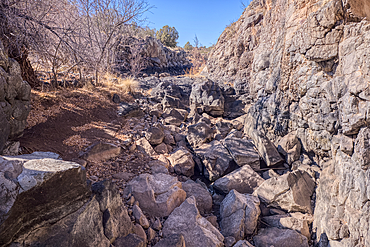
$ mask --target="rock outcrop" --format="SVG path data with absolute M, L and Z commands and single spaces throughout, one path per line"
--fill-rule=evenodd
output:
M 148 73 L 161 72 L 167 71 L 172 72 L 182 72 L 183 70 L 191 67 L 191 64 L 187 57 L 186 51 L 182 50 L 172 49 L 163 45 L 158 39 L 148 36 L 144 39 L 140 39 L 133 37 L 128 37 L 121 40 L 118 44 L 116 48 L 116 61 L 123 71 L 130 67 L 129 59 L 133 56 L 140 56 L 144 66 L 144 71 Z
M 26 120 L 30 109 L 30 100 L 31 86 L 25 81 L 23 81 L 20 66 L 14 59 L 9 58 L 4 49 L 2 42 L 0 40 L 0 153 L 1 153 L 7 140 L 21 136 L 26 125 Z
M 369 96 L 369 58 L 367 54 L 370 48 L 370 22 L 365 17 L 369 17 L 369 1 L 361 0 L 297 1 L 291 0 L 263 1 L 253 0 L 239 20 L 226 28 L 209 57 L 208 63 L 203 73 L 216 81 L 234 83 L 235 90 L 239 98 L 250 97 L 250 106 L 244 127 L 246 133 L 254 140 L 259 152 L 268 166 L 275 166 L 274 161 L 269 158 L 269 149 L 275 153 L 277 146 L 288 164 L 292 164 L 298 157 L 299 146 L 313 161 L 305 166 L 298 160 L 295 166 L 302 164 L 307 171 L 311 165 L 320 167 L 314 214 L 313 230 L 316 234 L 316 241 L 328 239 L 330 246 L 365 246 L 370 244 L 368 220 L 369 210 L 368 182 L 368 134 L 370 100 Z M 280 139 L 290 133 L 296 133 L 298 141 L 294 138 L 290 144 Z M 271 145 L 260 145 L 269 142 L 263 142 L 264 137 L 271 141 Z M 271 150 L 267 146 L 275 146 Z

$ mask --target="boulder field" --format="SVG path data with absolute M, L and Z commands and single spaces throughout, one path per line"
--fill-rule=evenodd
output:
M 144 90 L 152 89 L 150 95 L 137 99 L 135 103 L 118 103 L 117 115 L 130 118 L 139 114 L 147 128 L 133 137 L 130 149 L 140 152 L 151 160 L 148 164 L 149 172 L 124 176 L 127 181 L 122 195 L 118 193 L 110 181 L 91 182 L 85 178 L 85 168 L 75 163 L 60 160 L 57 155 L 50 153 L 35 153 L 24 156 L 1 156 L 0 165 L 0 245 L 25 246 L 266 246 L 284 247 L 329 246 L 351 247 L 370 246 L 370 196 L 369 192 L 370 140 L 370 97 L 369 74 L 370 26 L 366 0 L 281 0 L 271 1 L 254 0 L 245 10 L 239 20 L 226 28 L 212 52 L 200 78 L 176 77 L 147 77 L 140 80 L 140 87 Z

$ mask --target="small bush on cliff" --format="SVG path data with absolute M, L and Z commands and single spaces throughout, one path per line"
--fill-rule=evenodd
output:
M 167 25 L 165 26 L 163 26 L 156 34 L 157 39 L 159 39 L 165 46 L 172 47 L 176 47 L 177 43 L 176 41 L 179 37 L 179 35 L 177 31 L 174 27 L 170 27 Z

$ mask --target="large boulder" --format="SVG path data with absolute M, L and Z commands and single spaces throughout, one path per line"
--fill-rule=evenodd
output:
M 185 240 L 185 244 L 187 247 L 206 246 L 215 246 L 219 247 L 224 246 L 223 243 L 224 238 L 220 232 L 206 219 L 200 215 L 196 205 L 196 199 L 193 197 L 189 197 L 177 208 L 173 211 L 165 222 L 163 229 L 163 233 L 164 237 L 168 237 L 174 234 L 182 234 Z
M 210 181 L 214 181 L 225 174 L 226 171 L 232 167 L 235 163 L 227 150 L 219 141 L 215 140 L 210 143 L 204 144 L 195 150 L 195 153 L 199 156 L 203 163 L 204 167 L 204 174 Z
M 273 227 L 271 228 L 264 228 L 259 231 L 257 235 L 253 237 L 254 242 L 256 247 L 264 247 L 268 246 L 281 247 L 308 247 L 308 241 L 306 237 L 293 230 L 287 229 L 281 229 Z
M 12 157 L 5 157 L 1 159 L 2 173 L 0 181 L 3 185 L 7 185 L 5 179 L 10 179 L 14 182 L 18 182 L 19 186 L 18 191 L 12 195 L 15 200 L 9 211 L 2 211 L 0 226 L 0 239 L 1 245 L 7 245 L 12 242 L 15 244 L 19 243 L 28 246 L 108 246 L 115 238 L 129 234 L 132 228 L 132 224 L 127 212 L 123 205 L 121 198 L 114 185 L 107 181 L 92 184 L 92 191 L 88 186 L 83 168 L 77 164 L 56 159 L 57 155 L 50 153 L 35 153 L 35 154 Z M 9 206 L 13 202 L 9 201 L 5 204 Z M 2 197 L 1 201 L 5 201 Z
M 182 184 L 176 179 L 178 178 L 162 173 L 157 173 L 152 175 L 148 174 L 142 174 L 131 180 L 127 185 L 125 189 L 125 195 L 132 194 L 139 203 L 140 207 L 143 211 L 151 216 L 158 217 L 162 217 L 170 215 L 173 210 L 177 207 L 185 200 L 186 196 L 186 192 L 182 188 Z
M 222 140 L 222 144 L 228 149 L 231 155 L 238 166 L 241 166 L 248 165 L 254 169 L 252 170 L 259 171 L 260 169 L 260 157 L 258 153 L 255 149 L 254 144 L 249 140 L 239 138 L 230 136 L 229 136 Z
M 212 116 L 222 116 L 224 112 L 224 105 L 225 101 L 221 89 L 217 84 L 210 80 L 206 80 L 194 83 L 192 89 L 189 100 L 190 101 L 190 105 L 199 109 L 200 113 L 206 112 Z
M 221 220 L 220 225 L 222 234 L 226 237 L 230 236 L 234 237 L 238 241 L 244 239 L 245 236 L 253 234 L 257 226 L 258 219 L 260 214 L 260 207 L 259 209 L 260 202 L 257 196 L 242 194 L 233 189 L 225 198 L 222 202 L 220 206 L 220 214 Z
M 26 125 L 26 121 L 28 114 L 31 109 L 30 100 L 31 86 L 25 81 L 23 81 L 20 66 L 14 59 L 8 58 L 8 56 L 1 41 L 0 42 L 0 114 L 0 153 L 1 153 L 7 140 L 21 136 Z
M 180 147 L 171 154 L 168 158 L 172 166 L 177 174 L 181 174 L 190 177 L 194 175 L 194 169 L 195 163 L 193 159 L 192 155 L 188 150 L 183 147 Z
M 46 224 L 57 221 L 80 208 L 88 199 L 91 193 L 86 182 L 85 169 L 76 163 L 55 159 L 49 158 L 47 153 L 44 157 L 39 152 L 35 155 L 4 157 L 0 158 L 1 171 L 0 172 L 0 182 L 2 190 L 0 196 L 2 203 L 0 215 L 0 245 L 6 245 L 29 233 L 33 230 Z
M 282 154 L 284 155 L 286 163 L 290 165 L 295 161 L 299 160 L 300 156 L 301 148 L 301 144 L 295 133 L 292 132 L 285 136 L 279 141 L 278 146 L 278 151 Z
M 196 199 L 196 204 L 199 211 L 202 215 L 204 214 L 211 213 L 212 209 L 212 197 L 208 190 L 204 188 L 198 183 L 194 182 L 194 181 L 189 179 L 189 180 L 183 183 L 182 184 L 183 189 L 186 193 L 187 197 L 188 198 L 192 196 Z
M 265 180 L 249 166 L 246 165 L 218 179 L 214 182 L 213 186 L 216 190 L 225 194 L 229 193 L 230 191 L 234 189 L 240 193 L 247 193 L 252 194 Z
M 244 127 L 244 131 L 253 141 L 260 155 L 264 160 L 267 166 L 274 166 L 280 164 L 284 162 L 284 160 L 280 155 L 274 144 L 265 136 L 261 133 L 260 132 L 256 126 L 256 125 L 258 121 L 250 114 L 248 114 L 248 115 L 245 119 Z
M 312 215 L 307 215 L 299 213 L 292 213 L 289 215 L 276 215 L 266 216 L 262 218 L 262 221 L 268 225 L 268 226 L 275 227 L 283 229 L 290 229 L 295 230 L 309 239 L 311 237 L 309 225 L 312 223 L 313 219 Z
M 313 193 L 316 184 L 310 175 L 305 171 L 299 170 L 287 173 L 279 177 L 273 177 L 269 179 L 264 182 L 255 190 L 254 194 L 259 196 L 260 200 L 272 207 L 279 207 L 286 210 L 290 212 L 295 212 L 312 213 L 311 201 L 311 197 Z
M 161 144 L 164 139 L 165 136 L 162 128 L 154 126 L 153 126 L 149 128 L 145 135 L 145 137 L 149 142 L 152 145 L 156 145 Z
M 215 132 L 209 125 L 204 122 L 199 122 L 199 123 L 192 125 L 188 126 L 188 132 L 186 137 L 189 143 L 193 148 L 198 147 L 204 143 L 206 143 L 212 141 L 214 136 Z

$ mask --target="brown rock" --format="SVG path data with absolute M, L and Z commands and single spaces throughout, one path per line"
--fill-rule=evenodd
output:
M 81 158 L 89 161 L 93 161 L 97 162 L 107 160 L 111 158 L 116 157 L 121 153 L 121 148 L 109 143 L 105 143 L 99 142 L 94 144 L 87 148 L 87 150 L 84 154 L 80 156 Z
M 190 152 L 184 148 L 180 147 L 175 152 L 171 154 L 169 158 L 168 158 L 171 164 L 177 174 L 181 174 L 190 177 L 194 174 L 194 169 L 195 163 Z

